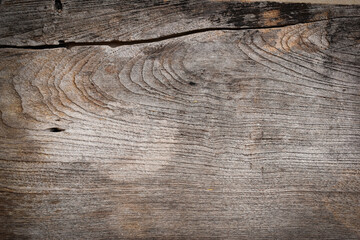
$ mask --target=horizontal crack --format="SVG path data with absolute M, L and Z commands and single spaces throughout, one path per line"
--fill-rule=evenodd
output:
M 178 38 L 194 34 L 207 32 L 214 31 L 237 31 L 254 30 L 269 29 L 273 29 L 292 26 L 301 24 L 305 24 L 318 22 L 329 21 L 335 19 L 344 18 L 348 17 L 340 17 L 338 18 L 324 19 L 311 21 L 303 23 L 299 23 L 279 25 L 274 26 L 254 27 L 245 27 L 247 28 L 241 27 L 233 28 L 229 27 L 215 28 L 208 28 L 193 30 L 188 31 L 149 39 L 144 39 L 127 41 L 111 40 L 113 41 L 87 42 L 69 42 L 59 41 L 59 44 L 50 44 L 31 46 L 4 45 L 0 45 L 0 48 L 29 49 L 40 50 L 44 49 L 48 49 L 65 48 L 69 49 L 73 47 L 84 46 L 107 46 L 115 48 L 116 47 L 132 45 L 150 43 L 160 42 L 165 40 Z

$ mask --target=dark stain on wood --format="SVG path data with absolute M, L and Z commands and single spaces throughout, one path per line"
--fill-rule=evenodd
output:
M 237 27 L 249 26 L 249 24 L 258 22 L 260 24 L 257 26 L 274 26 L 288 24 L 292 22 L 299 22 L 304 23 L 308 22 L 313 15 L 311 11 L 313 6 L 312 4 L 298 3 L 287 4 L 285 3 L 267 2 L 269 3 L 261 2 L 256 3 L 229 3 L 227 9 L 221 13 L 223 17 L 229 18 L 227 22 L 229 25 L 233 25 Z M 271 13 L 277 13 L 276 15 L 270 14 L 267 15 L 266 12 Z M 273 21 L 275 17 L 278 21 Z
M 55 9 L 59 12 L 61 12 L 63 10 L 63 6 L 61 0 L 55 0 L 55 5 L 54 3 Z

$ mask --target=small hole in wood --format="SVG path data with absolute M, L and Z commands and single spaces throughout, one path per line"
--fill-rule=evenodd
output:
M 64 42 L 66 41 L 62 40 L 57 41 L 59 42 L 59 45 L 64 45 L 66 43 Z
M 190 80 L 189 85 L 194 86 L 196 85 L 196 83 L 191 81 Z
M 53 127 L 55 128 L 49 128 L 48 130 L 51 132 L 61 132 L 66 130 L 64 129 L 60 129 L 62 128 Z
M 61 2 L 61 0 L 55 0 L 55 9 L 60 12 L 61 10 L 62 12 L 63 6 Z

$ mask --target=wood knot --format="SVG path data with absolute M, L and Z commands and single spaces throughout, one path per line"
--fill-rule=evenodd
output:
M 58 127 L 55 127 L 47 129 L 51 132 L 60 132 L 65 131 L 65 129 L 57 128 Z

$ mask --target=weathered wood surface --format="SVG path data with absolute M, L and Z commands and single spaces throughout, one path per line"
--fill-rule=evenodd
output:
M 271 2 L 291 3 L 302 3 L 321 4 L 334 4 L 351 5 L 358 5 L 360 4 L 360 0 L 271 0 Z M 260 2 L 264 0 L 238 0 L 236 1 L 249 2 Z M 233 1 L 231 0 L 217 0 L 220 1 Z
M 352 17 L 276 28 L 232 31 L 210 31 L 154 42 L 116 47 L 94 46 L 35 50 L 4 48 L 0 50 L 0 232 L 2 239 L 280 239 L 360 239 L 360 46 L 360 18 Z M 338 12 L 356 13 L 356 7 L 343 6 Z M 82 39 L 80 31 L 72 40 L 92 41 L 98 37 Z M 19 36 L 15 35 L 7 44 L 16 42 Z M 119 34 L 122 30 L 116 29 L 113 34 Z M 168 18 L 174 17 L 177 13 L 171 13 Z
M 57 44 L 61 41 L 70 42 L 90 42 L 111 41 L 115 40 L 126 41 L 155 38 L 205 28 L 247 28 L 277 26 L 344 17 L 349 18 L 360 15 L 360 6 L 320 5 L 299 3 L 295 4 L 285 4 L 273 2 L 256 2 L 220 0 L 158 0 L 154 1 L 132 0 L 109 0 L 105 1 L 93 0 L 58 0 L 54 1 L 32 0 L 2 0 L 0 6 L 0 45 L 30 45 Z

